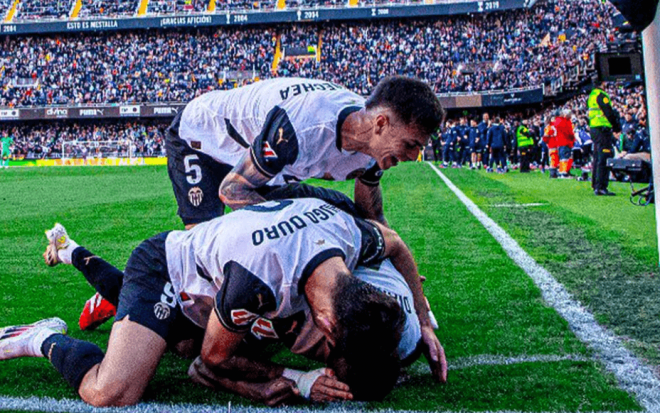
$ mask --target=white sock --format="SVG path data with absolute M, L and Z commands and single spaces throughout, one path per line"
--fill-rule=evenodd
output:
M 29 350 L 30 356 L 35 357 L 45 357 L 41 350 L 43 344 L 46 339 L 55 334 L 60 334 L 62 333 L 49 328 L 44 328 L 33 337 L 29 345 Z
M 57 251 L 59 252 L 57 252 L 59 258 L 63 263 L 68 264 L 72 264 L 72 254 L 75 249 L 79 247 L 79 246 L 76 242 L 71 239 L 69 239 L 69 245 L 66 247 Z

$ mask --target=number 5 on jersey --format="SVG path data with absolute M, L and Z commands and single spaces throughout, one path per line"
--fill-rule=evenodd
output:
M 191 185 L 195 185 L 202 181 L 202 168 L 197 164 L 192 162 L 199 161 L 199 156 L 195 154 L 191 154 L 184 157 L 184 163 L 186 175 L 187 182 Z

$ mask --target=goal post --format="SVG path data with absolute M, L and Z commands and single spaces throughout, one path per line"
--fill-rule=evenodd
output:
M 108 141 L 71 141 L 63 142 L 61 157 L 63 161 L 73 159 L 81 159 L 85 160 L 111 158 L 135 158 L 137 147 L 131 140 L 110 140 Z

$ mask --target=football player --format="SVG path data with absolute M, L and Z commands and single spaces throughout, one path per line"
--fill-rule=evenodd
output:
M 362 377 L 348 374 L 340 361 L 332 357 L 332 351 L 322 332 L 315 326 L 310 312 L 306 311 L 289 318 L 272 320 L 260 317 L 252 323 L 246 344 L 251 348 L 276 341 L 281 341 L 295 353 L 326 363 L 334 363 L 333 367 L 339 368 L 341 377 L 351 383 L 350 387 L 336 379 L 333 370 L 319 369 L 312 372 L 305 372 L 286 369 L 274 364 L 264 363 L 259 368 L 270 370 L 275 379 L 266 382 L 234 381 L 229 374 L 217 374 L 205 366 L 199 357 L 192 363 L 189 373 L 194 381 L 215 388 L 222 388 L 239 394 L 258 402 L 263 402 L 272 406 L 294 401 L 299 396 L 316 401 L 331 401 L 352 399 L 354 394 L 363 399 L 382 398 L 387 392 L 388 386 L 379 386 L 378 379 L 383 379 L 383 372 L 369 371 L 365 373 L 381 377 L 366 380 Z M 352 274 L 396 299 L 404 313 L 405 321 L 397 351 L 398 356 L 405 366 L 416 360 L 421 353 L 421 334 L 419 322 L 413 306 L 412 292 L 401 275 L 388 259 L 368 267 L 359 266 Z M 123 283 L 123 273 L 103 259 L 81 247 L 75 246 L 70 258 L 60 250 L 64 260 L 79 269 L 87 279 L 93 280 L 110 302 L 117 303 L 119 299 L 119 290 L 117 286 Z M 199 355 L 203 332 L 195 326 L 182 324 L 176 342 L 170 342 L 171 349 L 185 357 L 192 358 Z M 63 262 L 51 254 L 51 245 L 44 255 L 46 260 L 54 259 Z M 249 362 L 239 368 L 254 367 Z M 65 229 L 58 229 L 57 233 L 64 234 Z M 354 373 L 365 369 L 352 369 Z M 396 369 L 388 374 L 396 373 Z
M 370 96 L 366 99 L 338 85 L 320 80 L 296 78 L 279 78 L 263 81 L 228 91 L 212 91 L 192 100 L 176 117 L 166 133 L 168 168 L 178 206 L 178 213 L 187 228 L 223 214 L 225 204 L 234 209 L 265 201 L 256 188 L 314 178 L 343 181 L 355 178 L 355 201 L 366 217 L 385 224 L 379 182 L 382 171 L 402 161 L 415 160 L 432 133 L 442 122 L 445 112 L 436 96 L 428 85 L 418 80 L 401 77 L 389 77 L 380 81 Z
M 176 342 L 181 323 L 192 323 L 206 329 L 201 352 L 202 362 L 213 371 L 232 369 L 235 364 L 234 353 L 256 319 L 261 316 L 271 319 L 283 319 L 307 310 L 334 350 L 335 357 L 351 364 L 397 368 L 392 357 L 398 345 L 396 332 L 402 318 L 401 310 L 396 301 L 349 275 L 358 264 L 367 265 L 389 255 L 412 289 L 423 338 L 436 377 L 446 379 L 444 353 L 432 330 L 421 291 L 420 280 L 408 249 L 394 232 L 381 225 L 356 218 L 321 200 L 301 199 L 277 201 L 245 208 L 226 217 L 201 224 L 191 231 L 174 231 L 160 234 L 145 241 L 136 248 L 128 261 L 120 290 L 117 316 L 111 332 L 107 355 L 94 345 L 62 335 L 62 321 L 56 320 L 3 329 L 0 335 L 0 357 L 4 359 L 28 356 L 45 356 L 88 403 L 97 406 L 118 406 L 138 403 L 168 343 Z M 48 235 L 59 260 L 79 259 L 73 255 L 81 249 L 56 227 Z M 244 376 L 233 376 L 237 380 L 272 379 L 267 371 L 257 368 L 240 369 Z
M 282 372 L 273 374 L 277 378 L 265 383 L 232 380 L 230 374 L 226 372 L 217 373 L 207 367 L 199 357 L 194 361 L 189 370 L 189 374 L 194 381 L 210 387 L 226 389 L 257 401 L 263 401 L 270 405 L 275 405 L 295 401 L 297 395 L 282 384 L 282 378 L 294 378 L 301 395 L 309 397 L 316 401 L 333 401 L 354 398 L 372 400 L 381 398 L 388 393 L 389 388 L 386 383 L 392 379 L 386 377 L 388 370 L 356 368 L 335 357 L 325 337 L 309 317 L 280 320 L 257 319 L 252 325 L 250 339 L 246 345 L 253 352 L 258 351 L 261 345 L 275 341 L 281 341 L 293 352 L 329 365 L 332 369 L 320 369 L 310 372 L 306 372 L 289 369 L 280 370 L 275 364 L 269 368 Z M 397 352 L 403 366 L 409 365 L 421 355 L 421 335 L 419 322 L 412 304 L 412 293 L 401 275 L 388 259 L 369 267 L 358 267 L 352 274 L 397 299 L 406 319 Z M 338 377 L 350 384 L 347 391 L 342 389 L 342 384 L 334 380 L 336 370 Z

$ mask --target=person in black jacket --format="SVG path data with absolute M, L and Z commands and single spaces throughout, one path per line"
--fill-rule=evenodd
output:
M 497 165 L 497 172 L 502 173 L 504 172 L 506 131 L 499 117 L 496 117 L 492 125 L 489 129 L 487 135 L 487 147 L 490 154 L 490 162 L 488 172 L 493 172 L 493 164 Z

